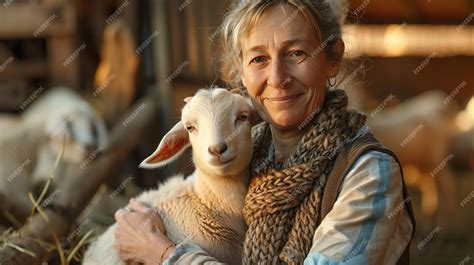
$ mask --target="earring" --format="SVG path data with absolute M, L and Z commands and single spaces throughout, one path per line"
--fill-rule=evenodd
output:
M 337 77 L 331 77 L 333 78 L 329 78 L 328 83 L 329 81 L 329 86 L 332 87 L 334 87 L 336 85 L 337 81 Z M 331 79 L 335 80 L 333 81 L 335 82 L 331 82 Z

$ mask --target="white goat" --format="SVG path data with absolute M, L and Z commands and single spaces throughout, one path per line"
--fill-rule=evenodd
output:
M 30 124 L 34 124 L 38 120 L 42 120 L 44 124 L 41 128 L 45 128 L 48 135 L 48 143 L 41 146 L 38 153 L 39 162 L 37 164 L 33 176 L 34 183 L 45 181 L 49 176 L 53 164 L 63 145 L 63 138 L 66 137 L 65 149 L 63 159 L 64 162 L 80 165 L 93 152 L 99 149 L 104 149 L 108 142 L 107 130 L 103 121 L 94 110 L 90 104 L 70 89 L 59 87 L 52 90 L 42 97 L 36 103 L 26 110 L 23 116 L 23 123 Z
M 445 220 L 449 220 L 449 216 L 452 216 L 455 204 L 454 178 L 449 166 L 443 167 L 443 161 L 449 161 L 454 130 L 454 125 L 452 121 L 452 106 L 445 104 L 444 101 L 448 96 L 442 91 L 429 91 L 400 103 L 395 107 L 381 111 L 372 117 L 368 122 L 378 139 L 398 154 L 405 171 L 405 179 L 408 186 L 418 188 L 421 192 L 422 213 L 428 216 L 433 216 L 435 212 L 439 208 Z M 444 207 L 437 207 L 442 203 Z
M 233 264 L 241 264 L 242 246 L 246 229 L 242 214 L 243 204 L 249 181 L 249 166 L 253 151 L 250 132 L 251 126 L 249 121 L 250 106 L 244 97 L 230 92 L 224 89 L 213 89 L 211 90 L 199 90 L 194 97 L 186 99 L 187 104 L 183 107 L 181 120 L 164 136 L 155 152 L 139 165 L 144 168 L 156 168 L 167 164 L 175 159 L 191 144 L 193 151 L 193 160 L 197 168 L 192 176 L 184 180 L 182 176 L 173 177 L 156 190 L 146 192 L 138 196 L 137 200 L 153 206 L 162 219 L 168 236 L 174 243 L 186 242 L 194 242 L 222 262 Z M 122 264 L 113 247 L 115 239 L 113 224 L 87 251 L 82 264 Z
M 66 139 L 63 159 L 58 169 L 57 176 L 68 166 L 74 165 L 78 169 L 81 163 L 90 155 L 90 151 L 98 146 L 106 147 L 106 132 L 102 120 L 94 114 L 93 110 L 88 103 L 71 91 L 63 89 L 53 89 L 42 97 L 37 99 L 19 118 L 12 115 L 0 115 L 0 129 L 3 133 L 0 137 L 0 158 L 2 162 L 0 166 L 0 196 L 2 203 L 0 210 L 14 210 L 13 214 L 22 219 L 27 216 L 32 206 L 27 195 L 34 187 L 47 179 L 53 170 L 54 162 L 61 150 L 64 138 Z

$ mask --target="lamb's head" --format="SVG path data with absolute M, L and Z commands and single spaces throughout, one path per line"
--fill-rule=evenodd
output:
M 64 137 L 65 139 L 65 152 L 63 158 L 64 160 L 76 163 L 80 163 L 96 149 L 103 149 L 107 143 L 107 135 L 105 126 L 102 119 L 94 112 L 90 105 L 84 102 L 83 104 L 77 104 L 67 109 L 63 109 L 57 112 L 50 112 L 46 121 L 45 128 L 47 140 L 45 143 L 47 147 L 51 149 L 52 153 L 58 154 L 62 148 Z
M 252 115 L 251 106 L 243 96 L 220 88 L 205 90 L 200 90 L 191 98 L 185 99 L 186 104 L 182 111 L 181 119 L 161 141 L 156 151 L 149 157 L 144 160 L 140 166 L 146 168 L 155 168 L 166 164 L 178 157 L 187 146 L 191 145 L 193 149 L 193 157 L 196 167 L 207 175 L 216 176 L 236 176 L 247 170 L 253 153 L 251 137 L 251 130 L 250 115 Z
M 54 112 L 50 111 L 46 112 L 45 121 L 42 125 L 44 138 L 38 147 L 37 154 L 38 160 L 32 174 L 35 183 L 41 183 L 49 177 L 54 167 L 55 161 L 63 148 L 65 149 L 57 175 L 63 174 L 67 166 L 71 166 L 76 171 L 86 159 L 94 154 L 94 159 L 98 152 L 105 148 L 107 143 L 107 131 L 102 119 L 98 116 L 88 104 L 84 102 L 84 104 L 71 104 L 69 109 L 60 109 Z

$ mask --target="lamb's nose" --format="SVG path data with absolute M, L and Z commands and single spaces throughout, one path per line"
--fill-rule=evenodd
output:
M 213 155 L 218 156 L 224 153 L 227 149 L 227 144 L 223 143 L 217 143 L 219 144 L 209 146 L 208 151 L 209 153 Z

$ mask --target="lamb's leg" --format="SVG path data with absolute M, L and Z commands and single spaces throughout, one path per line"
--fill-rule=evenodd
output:
M 435 181 L 437 186 L 438 194 L 442 199 L 438 208 L 438 222 L 445 227 L 446 227 L 446 231 L 450 231 L 450 234 L 454 234 L 458 227 L 457 222 L 459 219 L 457 215 L 458 211 L 456 211 L 456 195 L 455 180 L 451 170 L 447 164 L 441 171 L 438 175 L 434 176 Z
M 121 265 L 125 265 L 120 259 L 116 253 L 114 247 L 115 239 L 114 232 L 115 228 L 115 224 L 110 227 L 101 235 L 99 237 L 87 250 L 84 256 L 82 263 L 84 265 L 114 264 Z

